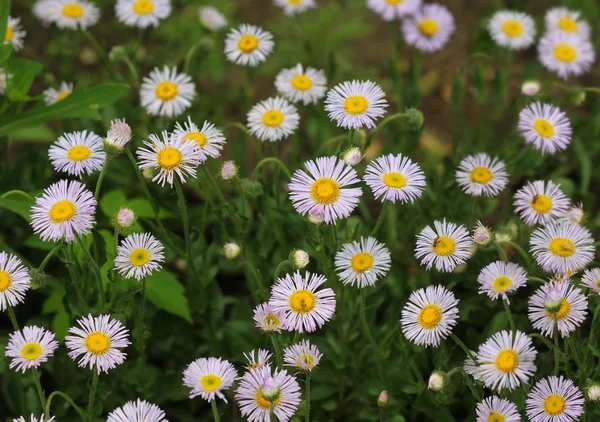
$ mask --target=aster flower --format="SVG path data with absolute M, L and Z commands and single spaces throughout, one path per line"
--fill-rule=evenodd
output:
M 24 301 L 25 293 L 31 288 L 31 280 L 27 268 L 24 267 L 20 259 L 14 255 L 7 254 L 3 250 L 0 254 L 0 311 L 5 311 L 9 306 L 13 307 Z
M 461 161 L 456 172 L 456 180 L 466 194 L 476 196 L 496 196 L 505 188 L 508 183 L 508 175 L 503 162 L 484 153 L 481 153 L 476 155 L 468 156 Z
M 521 418 L 517 407 L 514 403 L 496 396 L 488 397 L 478 404 L 476 410 L 477 418 L 477 422 L 521 422 Z
M 575 384 L 571 380 L 561 377 L 551 376 L 542 379 L 537 382 L 527 397 L 526 404 L 526 410 L 527 416 L 530 422 L 567 422 L 578 421 L 580 417 L 584 412 L 583 406 L 584 402 L 583 394 Z
M 262 349 L 254 350 L 248 353 L 244 353 L 244 356 L 249 364 L 244 367 L 248 370 L 256 369 L 264 366 L 269 364 L 269 361 L 272 356 L 272 354 L 266 350 Z
M 138 281 L 152 274 L 153 271 L 161 268 L 161 263 L 164 261 L 163 246 L 155 237 L 148 233 L 134 233 L 123 240 L 117 249 L 117 255 L 115 259 L 115 267 L 121 275 L 127 278 L 135 277 Z
M 525 139 L 525 141 L 544 154 L 548 153 L 552 155 L 559 151 L 565 150 L 571 141 L 572 130 L 570 121 L 564 112 L 557 107 L 547 104 L 536 102 L 527 106 L 520 112 L 519 117 L 518 130 Z
M 91 174 L 102 169 L 106 156 L 103 150 L 103 140 L 93 132 L 83 131 L 81 132 L 64 133 L 49 149 L 49 157 L 55 170 L 80 177 L 84 174 Z
M 26 35 L 26 31 L 24 31 L 20 23 L 20 18 L 16 18 L 9 16 L 8 18 L 4 44 L 12 44 L 14 51 L 18 51 L 22 48 L 24 44 L 23 40 Z
M 67 98 L 73 91 L 74 86 L 72 82 L 67 82 L 63 81 L 60 86 L 58 90 L 53 88 L 49 88 L 43 91 L 44 101 L 46 105 L 52 105 Z
M 523 187 L 516 192 L 514 201 L 515 213 L 519 214 L 522 220 L 528 225 L 543 224 L 548 224 L 566 214 L 570 201 L 560 189 L 560 185 L 557 185 L 550 181 L 545 182 L 540 180 L 533 182 L 529 182 Z
M 10 334 L 8 344 L 5 350 L 5 355 L 11 359 L 9 368 L 24 372 L 28 369 L 37 368 L 43 363 L 47 362 L 48 359 L 54 355 L 54 351 L 58 348 L 58 344 L 53 333 L 37 326 L 25 326 L 22 330 L 16 331 Z
M 495 13 L 492 17 L 489 23 L 488 28 L 491 36 L 498 45 L 514 50 L 522 50 L 532 45 L 535 40 L 536 31 L 534 19 L 530 15 L 520 12 L 503 10 Z
M 45 414 L 42 414 L 39 419 L 33 414 L 31 414 L 29 419 L 26 419 L 22 416 L 16 419 L 13 419 L 13 422 L 54 422 L 56 418 L 52 417 L 48 418 Z
M 170 0 L 117 0 L 115 7 L 115 13 L 119 21 L 125 23 L 126 25 L 141 28 L 146 28 L 150 26 L 158 27 L 160 20 L 166 19 L 171 14 L 171 5 Z
M 201 358 L 194 361 L 188 365 L 183 374 L 183 381 L 184 385 L 192 389 L 189 395 L 190 399 L 199 396 L 209 402 L 216 399 L 217 397 L 227 403 L 227 400 L 223 392 L 231 387 L 237 376 L 237 372 L 231 363 L 220 358 L 208 357 L 210 358 Z
M 227 60 L 236 64 L 253 67 L 266 60 L 273 50 L 274 46 L 273 37 L 271 33 L 259 27 L 247 24 L 243 24 L 237 29 L 232 29 L 227 35 L 225 43 L 225 53 Z
M 123 406 L 112 411 L 108 416 L 106 422 L 168 422 L 163 411 L 158 406 L 138 398 L 137 401 L 129 401 Z
M 370 163 L 365 170 L 364 182 L 371 188 L 376 199 L 388 200 L 395 204 L 397 200 L 402 203 L 413 202 L 422 195 L 422 192 L 426 184 L 425 180 L 425 176 L 419 165 L 415 163 L 409 158 L 400 154 L 396 155 L 388 154 L 390 155 L 380 157 Z
M 260 140 L 275 142 L 286 138 L 292 134 L 298 128 L 300 117 L 295 106 L 291 104 L 286 100 L 280 97 L 275 97 L 260 102 L 253 107 L 247 114 L 249 132 Z
M 304 340 L 300 342 L 284 349 L 284 355 L 283 360 L 286 366 L 290 366 L 303 371 L 311 371 L 318 365 L 322 355 L 317 347 L 313 345 L 307 340 Z
M 183 125 L 177 123 L 174 131 L 174 135 L 181 138 L 186 142 L 195 142 L 200 150 L 201 162 L 203 162 L 209 157 L 216 158 L 220 157 L 223 148 L 225 144 L 225 138 L 222 132 L 211 123 L 207 121 L 205 121 L 200 129 L 190 118 L 188 115 L 188 120 Z
M 80 29 L 84 30 L 96 24 L 100 17 L 100 11 L 93 3 L 83 0 L 57 0 L 57 8 L 61 12 L 54 12 L 52 21 L 61 29 L 66 29 L 75 30 Z
M 342 249 L 335 254 L 335 264 L 338 277 L 342 280 L 344 284 L 356 285 L 360 288 L 374 285 L 376 281 L 386 275 L 391 265 L 391 259 L 389 250 L 374 238 L 370 237 L 365 238 L 361 237 L 360 241 L 356 241 L 342 245 Z
M 315 0 L 273 0 L 273 3 L 277 6 L 283 9 L 284 15 L 292 16 L 306 11 L 312 8 L 315 8 L 316 6 Z
M 409 17 L 418 11 L 422 2 L 421 0 L 367 0 L 367 7 L 381 16 L 383 20 L 388 21 Z
M 329 118 L 336 121 L 337 125 L 344 128 L 357 130 L 365 127 L 374 129 L 376 120 L 383 116 L 388 105 L 385 95 L 380 86 L 370 81 L 359 81 L 355 80 L 350 82 L 344 82 L 337 85 L 327 93 L 327 97 L 325 101 L 325 109 L 328 113 Z
M 279 332 L 287 326 L 287 319 L 285 310 L 277 310 L 272 306 L 267 303 L 260 303 L 254 310 L 254 314 L 253 318 L 255 322 L 255 326 L 264 332 L 269 333 Z
M 545 19 L 546 31 L 551 32 L 558 31 L 576 35 L 583 39 L 589 39 L 591 31 L 590 26 L 587 21 L 581 18 L 581 13 L 578 11 L 570 10 L 563 7 L 555 7 L 546 11 Z
M 155 116 L 175 117 L 181 114 L 191 106 L 193 100 L 196 95 L 195 85 L 190 76 L 185 73 L 178 73 L 176 67 L 170 68 L 165 65 L 161 71 L 157 66 L 150 72 L 149 76 L 143 78 L 142 84 L 140 90 L 140 98 L 141 104 L 146 110 L 148 114 Z
M 289 101 L 294 102 L 303 102 L 304 105 L 315 104 L 324 97 L 327 90 L 327 79 L 323 70 L 319 70 L 309 67 L 303 68 L 302 64 L 297 64 L 296 66 L 288 69 L 282 69 L 278 74 L 275 80 L 275 86 L 278 92 Z
M 404 20 L 401 27 L 406 43 L 413 46 L 419 50 L 428 53 L 440 50 L 447 44 L 455 30 L 455 25 L 453 16 L 447 8 L 440 4 L 426 4 L 414 14 Z
M 425 265 L 428 271 L 434 264 L 438 271 L 449 272 L 453 271 L 457 265 L 465 263 L 467 259 L 471 257 L 474 244 L 467 230 L 464 226 L 444 221 L 434 221 L 434 230 L 430 226 L 426 226 L 417 237 L 415 253 L 416 258 L 421 259 L 421 265 Z
M 484 293 L 494 300 L 501 298 L 508 301 L 507 293 L 512 293 L 527 283 L 527 273 L 520 265 L 513 263 L 500 261 L 496 261 L 488 265 L 482 269 L 477 279 L 478 283 L 480 284 L 479 293 Z
M 581 280 L 583 285 L 591 289 L 600 295 L 600 268 L 593 268 L 591 269 L 587 269 L 584 273 Z
M 44 26 L 48 26 L 55 21 L 58 16 L 62 13 L 62 9 L 60 0 L 37 0 L 32 9 L 33 14 L 39 19 Z
M 583 268 L 593 260 L 595 252 L 594 241 L 589 230 L 583 227 L 564 222 L 556 224 L 550 225 L 543 228 L 539 228 L 532 233 L 530 240 L 530 250 L 537 263 L 546 271 L 551 272 L 563 272 L 576 271 Z
M 554 31 L 546 34 L 540 41 L 538 48 L 538 54 L 540 62 L 550 71 L 557 73 L 559 77 L 565 80 L 571 75 L 578 76 L 589 71 L 595 60 L 595 52 L 592 44 L 587 40 L 575 34 L 558 31 Z

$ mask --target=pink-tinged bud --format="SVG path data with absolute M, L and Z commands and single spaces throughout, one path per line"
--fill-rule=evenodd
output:
M 522 84 L 521 91 L 524 95 L 530 96 L 534 96 L 537 95 L 540 90 L 540 86 L 539 82 L 535 81 L 527 81 Z
M 384 407 L 388 405 L 389 399 L 387 390 L 383 390 L 380 394 L 377 400 L 377 403 L 379 407 Z
M 560 288 L 556 284 L 548 290 L 544 299 L 544 307 L 548 313 L 553 314 L 557 313 L 561 309 L 562 305 L 563 299 Z
M 489 244 L 492 239 L 492 235 L 491 231 L 487 227 L 483 226 L 481 222 L 478 221 L 476 226 L 473 231 L 473 241 L 477 244 L 481 246 L 485 246 Z
M 226 181 L 229 181 L 236 177 L 238 173 L 238 169 L 234 162 L 232 161 L 227 161 L 223 163 L 221 170 L 221 178 Z
M 308 220 L 312 223 L 318 225 L 323 223 L 325 219 L 324 216 L 324 211 L 313 208 L 309 211 L 308 216 Z
M 123 230 L 131 228 L 136 222 L 136 217 L 133 211 L 129 208 L 124 207 L 119 209 L 115 215 L 115 223 L 118 228 Z
M 344 152 L 343 157 L 344 162 L 348 165 L 353 166 L 357 164 L 362 160 L 363 156 L 361 153 L 360 149 L 356 147 L 351 147 L 353 148 L 350 148 Z
M 124 149 L 130 141 L 132 136 L 132 132 L 130 126 L 126 123 L 124 119 L 114 119 L 111 123 L 110 129 L 108 130 L 107 135 L 105 142 L 106 145 L 120 150 Z

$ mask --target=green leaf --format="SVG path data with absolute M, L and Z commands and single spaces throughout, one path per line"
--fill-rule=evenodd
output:
M 34 203 L 34 198 L 27 193 L 19 190 L 13 190 L 5 193 L 0 196 L 0 207 L 8 209 L 18 214 L 22 217 L 29 222 L 30 220 L 30 210 Z
M 54 141 L 57 137 L 55 133 L 46 125 L 37 125 L 39 126 L 25 127 L 11 132 L 9 137 L 11 141 L 19 141 L 36 142 L 45 143 Z
M 0 64 L 2 64 L 7 61 L 7 60 L 10 56 L 12 53 L 13 49 L 12 44 L 7 44 L 0 46 Z
M 191 324 L 192 320 L 188 302 L 183 285 L 179 282 L 173 273 L 164 270 L 155 273 L 146 279 L 147 284 L 146 289 L 147 298 L 157 307 L 175 315 L 179 316 Z

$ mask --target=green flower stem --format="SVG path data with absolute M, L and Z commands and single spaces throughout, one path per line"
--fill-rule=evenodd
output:
M 108 165 L 110 161 L 110 156 L 111 155 L 107 154 L 97 181 L 95 190 L 94 194 L 94 198 L 95 198 L 97 202 L 99 198 L 100 189 L 107 171 Z
M 88 418 L 88 422 L 93 422 L 95 418 L 94 415 L 94 403 L 98 382 L 99 374 L 97 368 L 92 369 L 93 374 L 92 383 L 89 394 L 88 407 L 87 414 Z
M 175 186 L 178 198 L 178 205 L 180 209 L 183 224 L 185 244 L 186 254 L 186 260 L 189 264 L 191 268 L 194 279 L 197 275 L 197 273 L 191 251 L 190 226 L 185 197 L 183 192 L 181 180 L 177 177 L 175 181 Z
M 505 262 L 508 262 L 508 259 L 506 254 L 502 247 L 497 243 L 494 243 L 495 246 L 499 253 L 500 258 Z
M 84 297 L 79 284 L 78 278 L 75 273 L 73 266 L 73 264 L 77 262 L 76 256 L 74 250 L 72 242 L 65 250 L 65 260 L 66 264 L 71 280 L 73 286 L 78 300 L 83 309 L 87 311 L 87 303 Z
M 9 305 L 7 308 L 7 313 L 8 315 L 14 330 L 17 331 L 19 330 L 19 326 L 13 309 L 12 306 Z
M 40 380 L 40 376 L 39 372 L 37 368 L 33 368 L 31 372 L 38 394 L 42 408 L 43 410 L 46 406 L 46 401 L 45 396 Z
M 305 418 L 305 422 L 309 422 L 310 418 L 310 389 L 311 373 L 310 371 L 306 371 L 305 387 L 306 391 L 305 395 L 306 407 Z
M 380 358 L 380 354 L 379 349 L 370 331 L 366 318 L 366 295 L 364 287 L 360 289 L 360 321 L 364 336 L 367 338 L 372 347 L 373 347 L 376 359 L 378 373 L 380 378 L 384 377 L 383 376 L 382 368 Z
M 553 375 L 558 375 L 559 371 L 559 338 L 558 321 L 557 316 L 555 311 L 554 316 L 554 350 L 554 359 L 555 363 Z
M 105 63 L 109 63 L 110 61 L 108 56 L 105 50 L 100 44 L 95 36 L 90 32 L 84 29 L 83 33 L 90 42 L 94 48 L 100 56 L 103 59 Z
M 382 209 L 376 222 L 375 226 L 372 231 L 370 235 L 372 237 L 376 237 L 377 234 L 383 222 L 385 215 L 390 203 L 390 201 L 384 200 L 383 204 Z
M 529 267 L 530 263 L 530 259 L 528 255 L 523 248 L 516 243 L 512 241 L 506 241 L 508 242 L 503 242 L 501 243 L 506 243 L 513 247 L 523 258 Z
M 285 164 L 279 159 L 275 157 L 267 157 L 263 159 L 256 165 L 252 175 L 252 179 L 256 179 L 258 172 L 258 170 L 266 164 L 271 163 L 275 164 L 281 168 L 289 180 L 291 178 L 291 174 L 289 170 Z
M 450 333 L 450 337 L 454 340 L 459 347 L 461 347 L 468 357 L 474 362 L 477 367 L 478 365 L 477 361 L 471 352 L 467 347 L 454 333 Z
M 113 262 L 112 278 L 111 276 L 112 281 L 111 290 L 111 297 L 108 307 L 109 311 L 114 305 L 116 298 L 117 289 L 118 273 Z M 116 259 L 118 247 L 119 239 L 119 230 L 115 228 L 113 236 L 114 259 Z
M 219 200 L 225 205 L 227 205 L 227 202 L 216 181 L 211 173 L 207 167 L 207 166 L 203 165 L 202 167 L 207 176 L 207 177 L 215 192 Z
M 276 334 L 271 334 L 270 336 L 275 353 L 277 362 L 279 368 L 283 368 L 283 364 L 282 353 L 279 343 L 278 338 L 276 338 Z
M 516 335 L 516 331 L 514 319 L 509 306 L 508 300 L 505 297 L 502 301 L 509 321 L 510 328 L 511 328 L 513 342 L 515 339 Z
M 122 58 L 124 63 L 125 63 L 129 70 L 132 77 L 133 84 L 136 89 L 138 89 L 140 85 L 139 80 L 139 76 L 136 65 L 133 63 L 131 59 L 127 53 L 125 53 Z
M 277 282 L 280 272 L 287 266 L 294 268 L 293 267 L 292 263 L 288 260 L 283 260 L 276 268 L 274 274 L 274 284 L 277 283 Z
M 381 122 L 367 137 L 365 145 L 363 151 L 366 151 L 370 146 L 373 140 L 382 128 L 383 128 L 391 122 L 399 119 L 406 120 L 408 116 L 406 112 L 401 112 L 403 113 L 398 113 L 388 117 Z
M 215 422 L 220 422 L 220 418 L 216 402 L 216 398 L 211 401 L 211 406 L 214 419 Z
M 47 264 L 50 260 L 53 255 L 60 250 L 64 246 L 61 244 L 54 247 L 54 248 L 50 250 L 38 268 L 38 271 L 42 272 Z
M 240 194 L 242 204 L 241 213 L 242 216 L 245 216 L 246 212 L 246 197 L 241 184 L 240 180 L 236 176 L 235 181 L 235 182 Z
M 468 224 L 467 226 L 469 230 L 473 227 L 473 222 L 474 214 L 476 206 L 476 198 L 474 195 L 471 199 L 471 203 L 468 218 Z
M 595 310 L 592 320 L 586 349 L 584 355 L 584 361 L 587 366 L 587 360 L 588 358 L 592 340 L 594 336 L 595 327 L 594 326 L 595 323 L 600 311 L 600 305 L 598 305 Z
M 105 294 L 101 276 L 100 269 L 94 259 L 91 255 L 82 237 L 78 234 L 75 234 L 77 240 L 84 254 L 92 267 L 96 281 L 98 293 L 100 301 L 100 306 L 103 310 L 105 306 Z
M 71 397 L 64 393 L 60 391 L 55 391 L 50 394 L 48 398 L 44 409 L 44 413 L 46 417 L 50 417 L 50 413 L 51 405 L 53 398 L 57 396 L 61 397 L 70 405 L 75 409 L 81 418 L 83 422 L 87 422 L 87 416 L 86 412 L 82 409 L 73 401 Z
M 346 139 L 350 135 L 347 133 L 340 135 L 328 139 L 321 143 L 317 150 L 316 155 L 319 156 L 321 152 L 327 148 L 328 147 Z
M 528 278 L 529 280 L 538 282 L 542 284 L 548 283 L 546 282 L 548 281 L 541 278 L 533 276 L 528 276 Z
M 137 347 L 143 358 L 145 355 L 145 345 L 143 337 L 144 325 L 144 321 L 146 302 L 146 278 L 144 277 L 141 281 L 141 290 L 142 300 L 140 309 L 139 313 L 139 317 L 136 329 L 136 339 Z

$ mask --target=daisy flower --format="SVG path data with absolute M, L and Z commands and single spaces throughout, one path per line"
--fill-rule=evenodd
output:
M 581 280 L 583 285 L 591 289 L 600 295 L 600 268 L 594 268 L 592 269 L 585 270 Z
M 242 416 L 247 417 L 249 422 L 268 422 L 272 420 L 270 416 L 271 407 L 278 421 L 287 422 L 293 416 L 301 401 L 300 386 L 294 377 L 288 374 L 286 370 L 272 370 L 270 366 L 266 366 L 245 373 L 242 378 L 235 394 L 235 398 L 239 406 Z
M 532 183 L 530 181 L 516 192 L 514 201 L 515 213 L 519 214 L 522 220 L 528 225 L 547 224 L 565 215 L 568 209 L 570 201 L 560 189 L 560 185 L 557 185 L 550 181 L 545 182 L 540 180 Z
M 100 17 L 100 11 L 93 3 L 83 0 L 57 0 L 57 7 L 60 12 L 53 14 L 53 22 L 60 28 L 74 30 L 80 29 L 84 30 L 96 24 Z
M 530 422 L 567 422 L 578 421 L 580 417 L 584 412 L 583 406 L 584 402 L 583 394 L 575 384 L 571 380 L 561 377 L 553 376 L 549 376 L 538 381 L 528 395 L 526 402 L 526 410 L 527 416 Z
M 559 151 L 565 150 L 571 141 L 572 129 L 570 121 L 566 114 L 557 107 L 544 103 L 536 102 L 527 106 L 520 112 L 519 117 L 518 130 L 525 139 L 525 141 L 544 154 L 548 153 L 552 155 Z
M 7 86 L 8 80 L 12 78 L 13 76 L 12 74 L 8 73 L 6 73 L 6 70 L 2 67 L 0 67 L 0 94 L 5 94 Z
M 102 169 L 106 156 L 103 150 L 103 139 L 91 131 L 64 133 L 49 149 L 49 157 L 54 168 L 58 172 L 63 172 L 80 177 L 84 174 L 91 174 Z
M 476 411 L 477 417 L 477 422 L 521 422 L 521 417 L 517 407 L 514 403 L 496 396 L 492 396 L 485 399 L 477 405 Z
M 262 349 L 254 350 L 248 353 L 244 353 L 244 355 L 249 364 L 244 367 L 248 370 L 256 369 L 264 366 L 269 364 L 269 361 L 272 356 L 272 354 L 266 350 Z
M 402 203 L 413 202 L 422 195 L 422 191 L 426 185 L 425 176 L 419 165 L 406 156 L 389 154 L 390 155 L 380 157 L 370 163 L 367 167 L 363 179 L 367 185 L 371 188 L 376 199 L 388 200 L 394 203 L 399 200 Z
M 492 17 L 488 25 L 488 29 L 493 40 L 499 45 L 514 50 L 522 50 L 534 44 L 536 32 L 535 21 L 530 15 L 520 12 L 503 10 L 495 13 Z
M 227 20 L 223 14 L 213 7 L 209 6 L 204 7 L 199 7 L 198 13 L 199 19 L 203 26 L 212 31 L 216 31 L 226 27 L 228 23 Z
M 317 289 L 326 282 L 326 278 L 318 274 L 312 274 L 307 271 L 304 277 L 298 272 L 291 275 L 287 274 L 271 287 L 271 296 L 269 303 L 275 311 L 284 312 L 286 316 L 287 322 L 284 328 L 289 331 L 306 332 L 312 332 L 321 327 L 332 318 L 336 308 L 335 293 L 331 288 Z
M 266 60 L 273 50 L 274 46 L 273 37 L 271 33 L 259 27 L 247 24 L 243 24 L 237 29 L 232 29 L 227 35 L 225 42 L 225 52 L 227 60 L 236 64 L 253 67 Z
M 76 239 L 76 235 L 83 236 L 90 232 L 94 223 L 94 217 L 97 203 L 92 193 L 81 183 L 77 181 L 60 180 L 46 188 L 41 197 L 37 197 L 30 213 L 31 223 L 34 233 L 38 234 L 43 241 L 57 241 L 63 239 L 67 242 L 71 242 Z
M 255 322 L 255 326 L 263 331 L 263 332 L 268 333 L 280 332 L 287 324 L 287 318 L 284 310 L 277 310 L 272 306 L 265 302 L 258 305 L 254 310 L 253 318 Z
M 468 355 L 463 364 L 463 368 L 466 373 L 472 376 L 475 380 L 480 381 L 481 381 L 482 377 L 482 375 L 481 377 L 482 372 L 477 363 L 473 360 Z M 476 352 L 474 351 L 470 351 L 471 355 L 472 355 L 476 358 Z
M 536 369 L 535 360 L 537 352 L 533 347 L 531 338 L 519 331 L 512 333 L 508 331 L 501 331 L 495 334 L 480 346 L 476 356 L 483 383 L 489 388 L 498 392 L 505 388 L 511 391 L 523 384 L 526 384 L 535 373 Z
M 595 249 L 593 245 L 594 241 L 589 230 L 583 227 L 563 222 L 556 224 L 550 225 L 544 228 L 539 228 L 532 233 L 530 240 L 530 250 L 537 262 L 545 271 L 552 272 L 563 272 L 576 271 L 584 267 L 594 259 Z
M 583 39 L 589 39 L 591 31 L 590 26 L 585 20 L 581 19 L 581 14 L 579 11 L 575 11 L 562 7 L 556 7 L 546 11 L 545 20 L 546 29 L 548 33 L 557 31 L 576 35 Z
M 508 298 L 507 294 L 515 291 L 527 283 L 527 272 L 519 265 L 514 263 L 497 261 L 489 264 L 481 270 L 477 280 L 480 285 L 479 290 L 480 294 L 486 293 L 491 299 L 495 300 L 500 297 L 508 302 Z
M 415 14 L 404 19 L 401 27 L 406 43 L 415 47 L 420 51 L 430 53 L 441 49 L 447 44 L 455 30 L 455 25 L 453 16 L 447 8 L 440 4 L 426 4 L 415 13 Z
M 283 9 L 284 14 L 290 16 L 307 11 L 308 9 L 315 8 L 316 4 L 314 0 L 273 0 L 273 4 Z
M 307 339 L 284 349 L 284 355 L 283 360 L 286 366 L 290 366 L 303 371 L 311 371 L 318 365 L 322 355 L 319 350 L 315 345 L 311 345 Z
M 202 154 L 196 142 L 188 142 L 180 136 L 163 131 L 162 138 L 155 134 L 150 134 L 148 141 L 144 141 L 145 148 L 139 148 L 137 154 L 140 161 L 139 165 L 140 169 L 152 168 L 159 170 L 152 180 L 163 186 L 168 183 L 172 188 L 175 176 L 179 177 L 181 183 L 185 183 L 187 177 L 196 177 L 196 168 L 202 161 Z
M 185 142 L 192 141 L 196 143 L 200 151 L 201 158 L 201 162 L 203 162 L 209 157 L 216 158 L 220 157 L 221 151 L 225 143 L 225 138 L 222 132 L 216 128 L 213 124 L 205 121 L 200 129 L 196 124 L 192 122 L 191 117 L 188 116 L 188 120 L 182 125 L 177 122 L 174 132 L 175 136 L 183 138 Z
M 247 114 L 249 132 L 260 140 L 275 142 L 286 138 L 293 133 L 298 127 L 300 117 L 295 106 L 291 104 L 286 100 L 280 97 L 275 97 L 260 102 L 253 107 Z
M 430 226 L 426 226 L 417 237 L 415 253 L 416 258 L 421 259 L 421 265 L 425 265 L 428 271 L 434 264 L 438 271 L 449 272 L 453 271 L 457 265 L 465 263 L 467 259 L 471 257 L 474 244 L 467 230 L 464 226 L 444 221 L 434 221 L 434 230 Z
M 348 217 L 359 203 L 363 190 L 359 187 L 348 187 L 359 182 L 356 170 L 344 163 L 345 162 L 332 155 L 332 157 L 322 157 L 304 163 L 308 173 L 302 170 L 296 170 L 292 176 L 289 186 L 291 200 L 296 211 L 302 215 L 315 213 L 323 215 L 323 221 L 328 224 L 334 223 L 339 219 Z
M 539 59 L 543 66 L 549 70 L 557 73 L 559 77 L 565 80 L 571 75 L 578 76 L 590 70 L 591 67 L 595 60 L 595 52 L 592 44 L 587 40 L 575 34 L 555 31 L 546 34 L 540 41 L 538 48 L 538 53 Z
M 148 233 L 135 233 L 126 237 L 117 248 L 117 255 L 115 259 L 115 266 L 121 275 L 127 278 L 135 277 L 138 281 L 152 274 L 153 271 L 161 268 L 160 264 L 164 261 L 163 246 L 154 236 Z
M 509 176 L 506 171 L 504 163 L 495 157 L 493 158 L 484 153 L 478 153 L 480 154 L 468 156 L 461 161 L 456 171 L 456 178 L 457 182 L 462 188 L 465 193 L 475 196 L 496 196 L 507 186 Z
M 46 105 L 52 105 L 67 98 L 73 91 L 73 86 L 74 86 L 72 82 L 68 82 L 62 81 L 59 89 L 57 90 L 53 88 L 49 88 L 43 91 L 44 101 Z
M 11 369 L 16 368 L 16 371 L 22 371 L 24 374 L 27 369 L 36 368 L 46 361 L 54 355 L 54 351 L 58 348 L 58 344 L 53 333 L 37 326 L 25 326 L 22 330 L 13 332 L 9 336 L 9 340 L 5 350 L 5 355 L 11 359 L 10 366 Z
M 24 44 L 23 40 L 26 35 L 26 31 L 23 30 L 20 22 L 20 18 L 14 18 L 10 16 L 8 18 L 6 31 L 4 44 L 12 44 L 14 51 L 18 51 L 22 48 Z
M 124 149 L 131 140 L 132 135 L 131 128 L 126 122 L 125 119 L 114 119 L 111 121 L 111 125 L 107 133 L 107 136 L 104 141 L 108 145 L 115 148 L 120 151 Z
M 146 28 L 150 26 L 157 27 L 161 19 L 165 19 L 171 14 L 171 5 L 170 0 L 118 0 L 115 6 L 115 13 L 119 21 L 124 23 L 129 26 L 134 26 L 140 28 Z
M 48 418 L 44 414 L 40 416 L 39 420 L 34 414 L 31 414 L 29 420 L 27 420 L 22 416 L 16 419 L 13 419 L 13 422 L 54 422 L 56 418 L 52 417 Z
M 140 100 L 142 105 L 150 115 L 157 116 L 175 117 L 181 114 L 190 107 L 196 94 L 195 87 L 191 77 L 184 73 L 178 73 L 176 67 L 170 68 L 165 65 L 161 71 L 157 66 L 150 72 L 149 76 L 143 78 L 140 93 Z
M 231 387 L 237 376 L 237 372 L 232 364 L 228 361 L 213 357 L 207 358 L 200 358 L 190 363 L 183 373 L 183 384 L 191 389 L 189 396 L 190 399 L 199 396 L 206 401 L 210 402 L 218 397 L 226 403 L 228 402 L 223 392 Z
M 282 69 L 278 74 L 275 80 L 275 86 L 280 95 L 292 102 L 303 102 L 304 105 L 315 104 L 324 97 L 327 90 L 327 79 L 323 70 L 319 70 L 309 67 L 303 68 L 302 64 L 297 64 L 294 68 Z
M 168 422 L 163 411 L 158 406 L 138 398 L 137 401 L 129 401 L 122 407 L 116 409 L 108 415 L 106 422 Z
M 410 294 L 407 304 L 403 307 L 401 322 L 403 334 L 408 340 L 418 345 L 438 347 L 441 340 L 446 338 L 450 335 L 452 330 L 458 319 L 458 302 L 453 293 L 440 285 L 419 289 Z
M 342 280 L 344 284 L 356 285 L 360 288 L 374 285 L 376 281 L 386 275 L 391 265 L 391 259 L 389 250 L 374 238 L 370 237 L 365 238 L 361 237 L 360 241 L 356 241 L 344 244 L 341 250 L 336 253 L 335 258 L 335 264 L 338 277 Z
M 374 12 L 378 14 L 386 21 L 390 21 L 400 19 L 414 14 L 420 8 L 422 1 L 420 0 L 367 0 L 367 7 Z
M 328 113 L 329 118 L 336 121 L 338 127 L 357 130 L 365 127 L 374 129 L 376 120 L 384 115 L 388 105 L 384 92 L 380 86 L 370 81 L 360 81 L 354 80 L 350 82 L 347 81 L 337 85 L 328 92 L 325 102 L 325 109 Z
M 528 304 L 528 316 L 534 329 L 539 330 L 543 336 L 552 338 L 554 334 L 554 314 L 547 311 L 545 305 L 548 299 L 555 301 L 557 298 L 561 305 L 556 313 L 559 332 L 563 338 L 582 324 L 587 314 L 587 310 L 588 300 L 581 290 L 568 283 L 559 283 L 551 281 L 541 286 L 531 297 Z
M 93 370 L 95 368 L 98 373 L 104 372 L 108 373 L 108 369 L 113 369 L 124 362 L 127 355 L 122 350 L 131 344 L 128 339 L 129 331 L 119 320 L 112 319 L 110 315 L 101 315 L 97 317 L 92 317 L 90 313 L 88 316 L 77 320 L 78 327 L 71 327 L 68 332 L 72 334 L 65 337 L 65 343 L 69 350 L 69 356 L 74 360 L 81 356 L 78 363 L 79 367 L 88 367 Z
M 59 15 L 62 14 L 63 7 L 61 5 L 60 0 L 37 0 L 32 9 L 33 14 L 39 19 L 44 26 L 47 26 L 54 22 Z
M 9 306 L 13 307 L 24 301 L 26 291 L 30 289 L 31 285 L 31 278 L 27 269 L 23 265 L 21 261 L 14 255 L 10 255 L 3 251 L 0 254 L 0 311 L 5 311 Z

